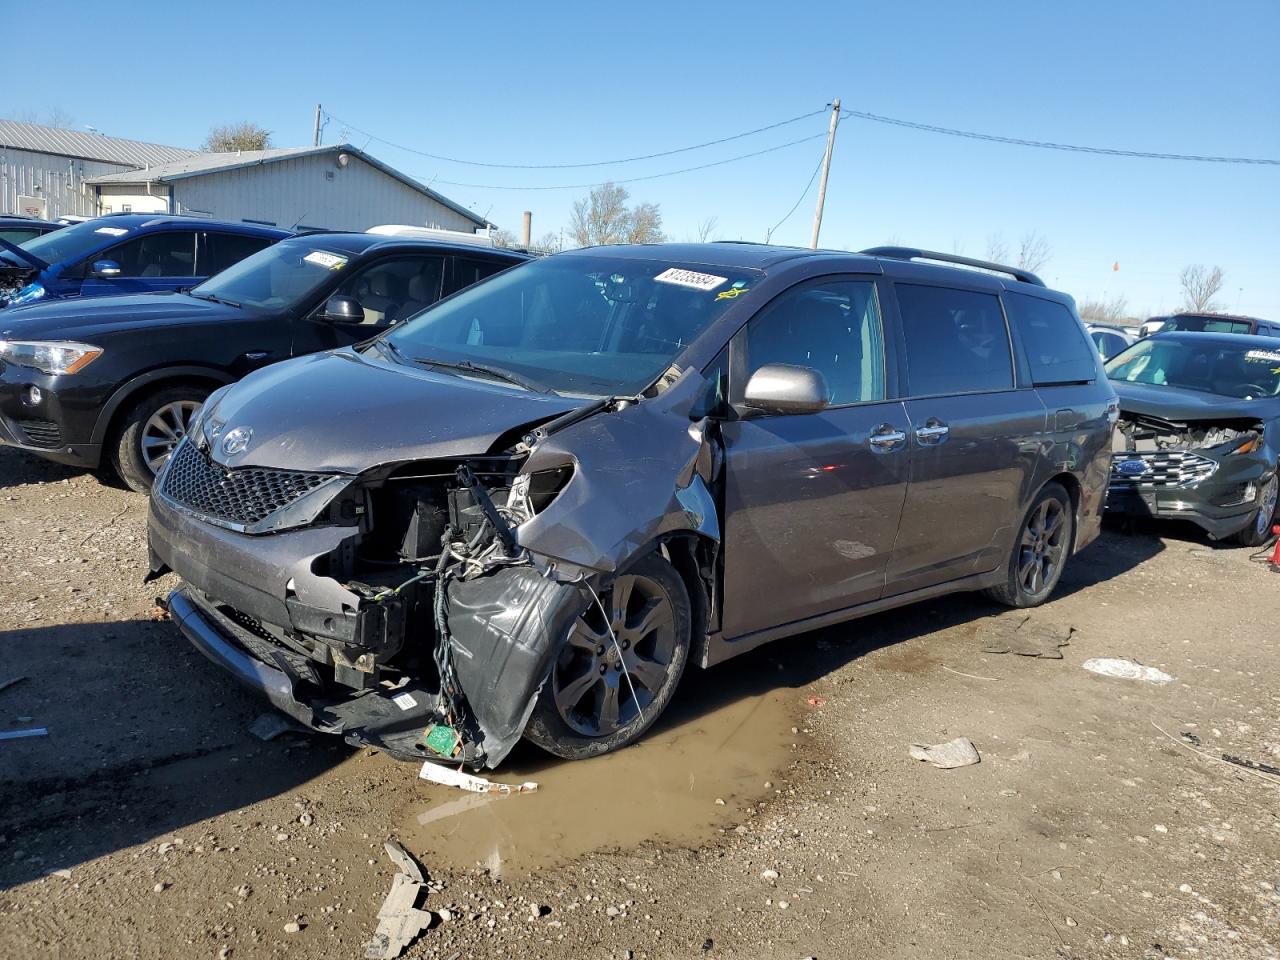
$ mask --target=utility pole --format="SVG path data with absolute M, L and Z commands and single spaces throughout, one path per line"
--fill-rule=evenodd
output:
M 836 132 L 840 115 L 840 101 L 837 97 L 832 104 L 832 111 L 827 142 L 822 167 L 810 248 L 817 249 L 822 221 L 829 172 L 832 156 Z
M 321 104 L 316 103 L 315 113 L 313 139 L 313 146 L 318 147 L 321 142 L 321 126 L 322 108 Z
M 529 250 L 531 243 L 531 221 L 532 215 L 531 211 L 525 211 L 523 215 L 522 237 L 521 244 L 524 249 Z

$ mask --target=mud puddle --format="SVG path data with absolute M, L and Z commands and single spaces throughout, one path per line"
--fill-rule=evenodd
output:
M 798 736 L 791 732 L 803 708 L 803 693 L 786 687 L 708 705 L 704 689 L 716 672 L 680 692 L 670 718 L 664 718 L 640 743 L 611 755 L 578 762 L 557 761 L 525 742 L 489 777 L 505 783 L 538 782 L 537 793 L 503 796 L 477 795 L 419 782 L 422 799 L 402 810 L 400 837 L 422 852 L 428 865 L 445 864 L 464 870 L 483 865 L 496 875 L 518 875 L 599 849 L 628 849 L 650 839 L 670 843 L 696 843 L 720 826 L 741 821 L 747 805 L 771 792 L 764 783 L 778 780 Z

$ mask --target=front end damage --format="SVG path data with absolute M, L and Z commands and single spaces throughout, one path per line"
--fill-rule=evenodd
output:
M 1215 539 L 1231 536 L 1247 526 L 1258 508 L 1276 466 L 1266 442 L 1263 424 L 1247 419 L 1175 421 L 1124 411 L 1115 431 L 1107 510 L 1113 513 L 1168 519 L 1183 519 L 1197 524 Z
M 712 422 L 692 416 L 706 382 L 689 372 L 656 398 L 592 403 L 472 457 L 376 464 L 358 475 L 319 475 L 249 466 L 228 470 L 189 439 L 175 453 L 154 487 L 149 527 L 153 574 L 172 568 L 184 582 L 169 598 L 170 612 L 186 637 L 202 652 L 301 723 L 405 759 L 435 759 L 493 768 L 518 741 L 565 638 L 603 582 L 638 555 L 685 538 L 703 544 L 690 566 L 709 583 L 720 528 L 713 491 L 721 458 Z

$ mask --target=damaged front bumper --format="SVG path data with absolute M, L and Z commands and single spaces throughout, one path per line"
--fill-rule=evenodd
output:
M 1272 467 L 1261 457 L 1234 456 L 1215 459 L 1194 451 L 1174 454 L 1115 453 L 1106 506 L 1107 513 L 1150 518 L 1186 520 L 1202 528 L 1213 539 L 1227 538 L 1245 528 L 1253 517 Z M 1195 479 L 1196 472 L 1203 473 L 1203 479 Z

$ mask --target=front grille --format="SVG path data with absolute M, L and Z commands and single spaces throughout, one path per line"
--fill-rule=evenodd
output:
M 1111 470 L 1111 486 L 1126 487 L 1145 485 L 1160 487 L 1181 487 L 1198 483 L 1208 478 L 1216 471 L 1218 464 L 1214 460 L 1184 451 L 1162 451 L 1153 453 L 1117 452 L 1113 458 Z M 1145 468 L 1139 473 L 1122 470 L 1123 465 L 1140 460 Z
M 15 422 L 26 436 L 28 443 L 32 446 L 44 448 L 53 448 L 61 445 L 61 439 L 60 428 L 56 422 L 44 420 L 21 420 Z
M 250 526 L 291 505 L 332 478 L 329 474 L 314 473 L 255 467 L 228 469 L 214 462 L 188 441 L 180 444 L 173 454 L 165 476 L 162 492 L 170 499 L 207 517 L 238 525 Z

